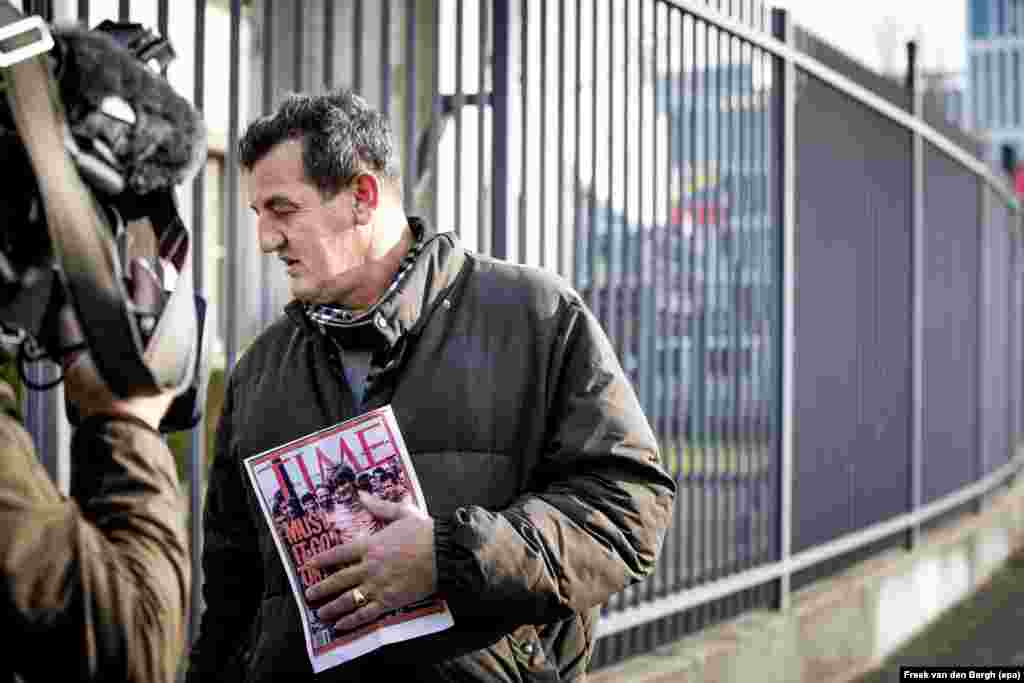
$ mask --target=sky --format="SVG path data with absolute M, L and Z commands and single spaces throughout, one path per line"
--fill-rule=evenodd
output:
M 876 70 L 882 70 L 885 62 L 902 72 L 905 65 L 905 40 L 919 31 L 923 65 L 930 70 L 938 69 L 962 72 L 966 59 L 965 33 L 967 0 L 771 0 L 774 6 L 787 9 L 795 21 Z M 879 44 L 881 34 L 894 37 L 883 41 L 891 46 L 887 59 Z

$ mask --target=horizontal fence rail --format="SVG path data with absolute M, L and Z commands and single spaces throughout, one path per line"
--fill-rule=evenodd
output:
M 204 171 L 180 196 L 194 234 L 195 288 L 210 298 L 217 360 L 206 423 L 173 445 L 188 487 L 194 575 L 191 633 L 201 612 L 200 515 L 212 434 L 223 396 L 223 377 L 250 340 L 279 314 L 289 295 L 283 276 L 256 247 L 254 227 L 240 195 L 236 145 L 242 127 L 293 91 L 352 86 L 389 116 L 401 152 L 406 209 L 458 234 L 469 249 L 557 272 L 578 290 L 606 330 L 658 437 L 665 466 L 677 483 L 674 518 L 653 576 L 612 597 L 603 607 L 593 667 L 605 666 L 753 609 L 786 608 L 792 591 L 888 546 L 915 546 L 924 529 L 952 518 L 1010 480 L 1024 463 L 1016 454 L 1022 419 L 1022 247 L 1018 199 L 962 132 L 952 130 L 911 68 L 910 89 L 868 73 L 757 0 L 295 0 L 195 0 L 49 0 L 22 4 L 45 17 L 87 23 L 113 17 L 148 23 L 170 38 L 180 56 L 166 76 L 202 110 L 210 128 L 211 152 Z M 69 470 L 62 399 L 32 394 L 25 413 L 52 473 L 65 481 Z

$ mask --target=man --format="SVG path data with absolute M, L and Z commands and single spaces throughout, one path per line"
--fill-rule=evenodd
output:
M 167 376 L 156 374 L 171 362 L 194 363 L 196 350 L 182 334 L 180 346 L 154 330 L 171 329 L 179 336 L 189 320 L 161 305 L 163 285 L 187 262 L 188 239 L 173 203 L 174 185 L 187 181 L 207 156 L 205 132 L 197 111 L 146 64 L 164 65 L 174 53 L 167 41 L 136 24 L 105 22 L 93 31 L 73 26 L 26 30 L 22 12 L 0 1 L 1 48 L 9 58 L 0 70 L 0 156 L 4 161 L 5 183 L 0 203 L 0 360 L 22 371 L 25 358 L 43 357 L 61 363 L 72 420 L 70 497 L 61 494 L 38 461 L 28 433 L 16 419 L 14 392 L 0 381 L 0 625 L 3 635 L 0 681 L 128 681 L 173 683 L 181 666 L 190 589 L 190 571 L 183 505 L 174 458 L 157 430 L 179 420 L 178 410 L 168 414 L 173 398 Z M 42 36 L 53 37 L 51 52 L 30 58 L 13 54 Z M 159 360 L 119 353 L 130 336 L 129 349 L 160 356 Z M 140 366 L 153 372 L 152 382 L 139 375 Z M 127 320 L 110 312 L 132 311 Z
M 317 503 L 322 512 L 327 513 L 333 512 L 334 503 L 330 485 L 326 482 L 322 482 L 316 486 L 316 497 Z
M 380 497 L 388 501 L 395 503 L 401 503 L 408 497 L 409 493 L 408 489 L 401 485 L 398 479 L 398 475 L 391 468 L 383 470 L 381 474 L 381 492 Z
M 174 681 L 185 642 L 185 617 L 189 602 L 190 572 L 182 502 L 175 461 L 156 429 L 173 398 L 168 394 L 113 397 L 84 356 L 65 372 L 66 392 L 82 418 L 71 441 L 72 479 L 70 498 L 60 493 L 38 460 L 28 434 L 16 419 L 13 391 L 0 381 L 0 592 L 5 644 L 0 673 L 17 672 L 25 681 L 48 680 Z
M 301 504 L 304 515 L 310 513 L 317 509 L 317 501 L 315 495 L 311 492 L 306 492 L 301 499 Z
M 297 610 L 276 551 L 240 471 L 242 459 L 369 410 L 391 404 L 410 453 L 430 514 L 361 494 L 363 503 L 385 526 L 377 533 L 337 547 L 311 561 L 329 574 L 306 595 L 322 620 L 344 631 L 435 593 L 448 602 L 455 627 L 434 635 L 390 645 L 317 675 L 316 681 L 583 680 L 601 603 L 651 572 L 670 518 L 674 484 L 660 466 L 655 438 L 604 334 L 577 294 L 553 274 L 467 252 L 452 233 L 437 234 L 420 219 L 405 216 L 391 134 L 386 119 L 350 91 L 321 96 L 291 95 L 274 114 L 252 123 L 239 143 L 243 178 L 263 251 L 276 254 L 286 268 L 295 302 L 251 345 L 229 378 L 206 502 L 204 552 L 206 612 L 191 659 L 190 681 L 312 680 Z

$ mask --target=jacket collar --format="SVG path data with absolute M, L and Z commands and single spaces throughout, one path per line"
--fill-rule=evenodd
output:
M 466 259 L 464 251 L 453 233 L 439 233 L 423 219 L 409 216 L 409 225 L 415 236 L 423 245 L 415 261 L 398 287 L 383 300 L 375 304 L 372 316 L 331 328 L 331 334 L 345 345 L 345 339 L 357 340 L 359 346 L 368 343 L 374 347 L 381 343 L 389 349 L 408 333 L 417 333 L 429 318 L 432 312 L 450 290 L 462 269 Z M 298 324 L 306 325 L 325 334 L 325 328 L 310 321 L 301 302 L 294 300 L 287 305 L 285 312 Z

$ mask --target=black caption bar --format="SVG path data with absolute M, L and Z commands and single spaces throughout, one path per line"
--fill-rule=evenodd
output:
M 965 666 L 959 667 L 900 666 L 900 680 L 964 680 L 987 681 L 1019 681 L 1024 680 L 1024 667 L 1014 666 Z

